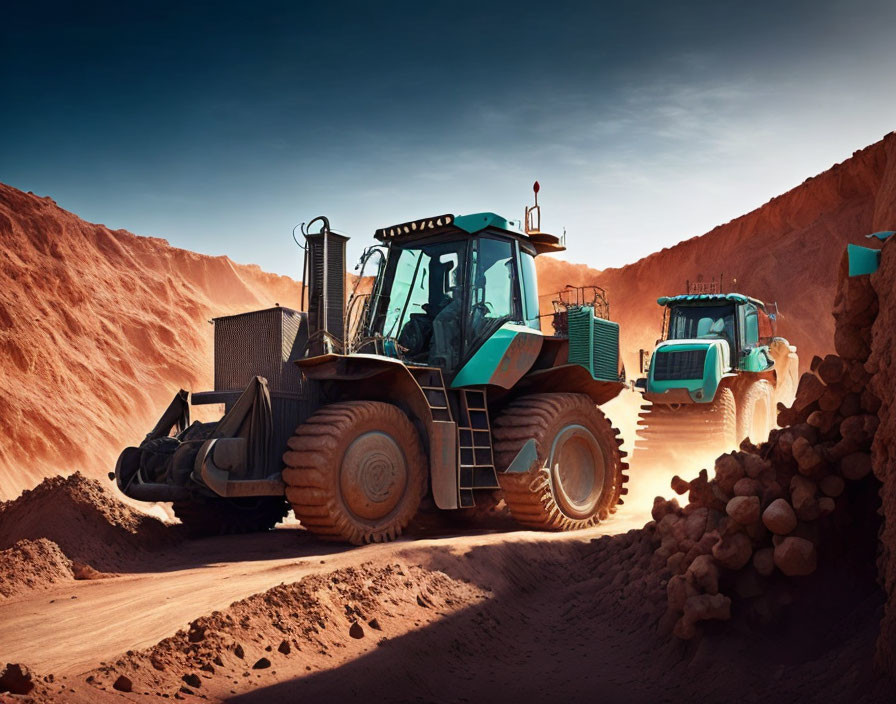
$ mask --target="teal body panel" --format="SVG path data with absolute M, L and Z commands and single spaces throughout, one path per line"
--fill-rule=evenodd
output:
M 500 215 L 490 212 L 482 212 L 465 215 L 456 216 L 452 224 L 470 234 L 479 232 L 489 227 L 497 228 L 518 235 L 524 234 L 520 227 L 521 223 L 517 221 L 508 220 Z
M 530 327 L 514 323 L 505 323 L 487 340 L 480 347 L 460 370 L 451 382 L 451 388 L 460 388 L 472 386 L 493 385 L 510 388 L 529 371 L 537 358 L 542 346 L 543 336 L 541 332 Z
M 863 247 L 851 244 L 847 245 L 849 270 L 848 274 L 850 277 L 870 274 L 876 272 L 879 267 L 880 263 L 881 250 Z M 896 231 L 881 231 L 866 236 L 867 239 L 874 238 L 884 242 L 896 233 Z
M 774 363 L 768 352 L 768 346 L 758 346 L 748 350 L 746 355 L 741 360 L 737 368 L 741 371 L 748 372 L 761 372 L 771 369 Z
M 686 390 L 693 403 L 712 403 L 720 383 L 726 372 L 721 341 L 711 341 L 705 343 L 689 342 L 665 344 L 656 349 L 651 359 L 646 388 L 647 392 L 653 394 L 661 394 L 667 391 L 682 389 Z M 657 356 L 668 352 L 679 351 L 699 351 L 706 350 L 706 355 L 702 377 L 693 379 L 658 380 L 654 377 L 655 372 Z
M 848 252 L 848 262 L 849 268 L 848 275 L 851 277 L 870 274 L 875 272 L 879 268 L 880 260 L 880 250 L 863 247 L 851 244 L 848 244 L 847 248 Z

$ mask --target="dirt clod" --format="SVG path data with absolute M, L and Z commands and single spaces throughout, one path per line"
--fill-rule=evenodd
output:
M 0 692 L 8 692 L 12 694 L 24 695 L 30 693 L 34 688 L 33 676 L 29 669 L 23 665 L 16 663 L 7 663 L 5 668 L 0 675 Z
M 131 679 L 124 675 L 119 675 L 118 677 L 112 685 L 114 689 L 123 692 L 132 692 L 133 684 Z

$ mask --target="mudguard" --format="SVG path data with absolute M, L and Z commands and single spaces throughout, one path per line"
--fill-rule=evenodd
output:
M 443 509 L 454 509 L 459 507 L 458 487 L 457 426 L 453 421 L 435 419 L 424 391 L 414 377 L 410 368 L 399 360 L 377 355 L 363 354 L 342 355 L 326 354 L 296 361 L 308 379 L 317 380 L 329 401 L 352 400 L 370 400 L 387 402 L 400 407 L 423 428 L 422 439 L 428 452 L 431 488 L 436 505 Z

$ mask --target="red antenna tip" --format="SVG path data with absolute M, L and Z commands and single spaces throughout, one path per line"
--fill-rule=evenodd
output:
M 538 193 L 540 189 L 540 186 L 538 181 L 535 181 L 534 184 L 533 189 L 534 193 Z

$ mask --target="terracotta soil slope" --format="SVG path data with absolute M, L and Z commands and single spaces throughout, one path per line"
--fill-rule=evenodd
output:
M 651 349 L 660 333 L 662 314 L 655 301 L 659 296 L 684 292 L 685 280 L 723 275 L 726 282 L 736 279 L 737 290 L 767 301 L 778 301 L 781 312 L 779 332 L 799 347 L 803 369 L 813 355 L 832 351 L 833 321 L 828 314 L 835 293 L 838 263 L 846 243 L 861 243 L 870 232 L 896 229 L 896 132 L 855 153 L 852 157 L 751 212 L 698 237 L 694 237 L 620 269 L 599 270 L 546 257 L 539 258 L 540 287 L 545 292 L 558 290 L 566 285 L 601 285 L 609 291 L 612 318 L 621 322 L 623 351 L 630 378 L 636 374 L 639 348 Z M 640 213 L 632 216 L 644 219 L 644 227 L 662 227 L 661 218 L 644 218 Z M 694 207 L 699 208 L 699 194 L 695 194 Z
M 49 200 L 0 184 L 0 405 L 0 498 L 12 498 L 44 477 L 80 469 L 94 478 L 108 472 L 123 444 L 139 441 L 177 388 L 210 388 L 212 328 L 207 322 L 211 317 L 282 303 L 295 306 L 299 296 L 297 284 L 289 278 L 266 273 L 255 266 L 237 265 L 227 258 L 206 256 L 171 247 L 167 242 L 87 223 Z

